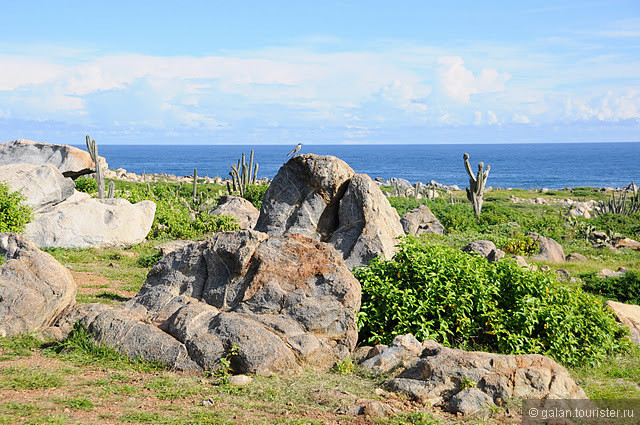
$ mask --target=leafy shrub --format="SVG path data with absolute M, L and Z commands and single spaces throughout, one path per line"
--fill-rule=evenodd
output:
M 22 232 L 27 224 L 31 221 L 32 217 L 31 207 L 23 204 L 25 197 L 19 192 L 11 192 L 8 184 L 0 182 L 0 232 Z
M 160 250 L 155 250 L 149 253 L 142 253 L 136 262 L 138 266 L 143 267 L 151 267 L 159 261 L 162 256 Z
M 420 205 L 420 202 L 414 198 L 410 197 L 401 197 L 403 196 L 397 197 L 391 196 L 387 198 L 391 206 L 396 209 L 400 217 L 404 216 L 408 212 L 416 208 Z
M 575 365 L 598 361 L 610 354 L 626 349 L 629 343 L 612 314 L 604 308 L 599 298 L 575 288 L 562 285 L 550 274 L 525 270 L 509 259 L 489 264 L 484 258 L 469 255 L 449 247 L 421 243 L 414 238 L 406 238 L 393 260 L 374 259 L 369 266 L 356 270 L 355 274 L 362 286 L 362 305 L 358 320 L 362 338 L 368 342 L 390 343 L 394 336 L 411 332 L 420 340 L 433 339 L 445 345 L 464 348 L 482 347 L 503 353 L 540 353 L 549 355 L 568 365 Z
M 613 234 L 618 233 L 631 238 L 640 237 L 640 213 L 637 213 L 629 215 L 624 215 L 608 213 L 604 213 L 591 220 L 591 222 L 595 228 L 608 234 Z
M 617 277 L 599 278 L 593 273 L 581 275 L 583 282 L 583 290 L 622 302 L 630 303 L 640 305 L 640 272 L 628 271 Z
M 471 205 L 466 203 L 459 203 L 451 204 L 442 199 L 437 199 L 430 201 L 427 204 L 432 212 L 446 229 L 447 233 L 461 233 L 467 231 L 480 231 L 477 219 Z
M 249 201 L 258 209 L 262 208 L 261 207 L 264 195 L 269 186 L 266 184 L 258 184 L 254 185 L 247 185 L 246 190 L 243 196 L 243 198 Z
M 97 181 L 95 179 L 88 177 L 79 177 L 74 181 L 76 189 L 78 191 L 91 194 L 92 193 L 96 193 L 98 189 Z
M 520 235 L 506 243 L 502 249 L 508 254 L 517 255 L 530 255 L 535 254 L 539 252 L 539 241 L 537 240 L 534 241 L 530 236 Z
M 145 200 L 150 200 L 156 203 L 156 211 L 153 225 L 148 238 L 153 239 L 193 239 L 202 237 L 207 234 L 222 231 L 238 230 L 239 226 L 232 217 L 211 215 L 206 211 L 197 211 L 191 208 L 192 204 L 190 194 L 184 197 L 179 186 L 175 188 L 167 184 L 159 183 L 152 185 L 140 185 L 132 186 L 122 195 L 131 202 L 135 203 Z

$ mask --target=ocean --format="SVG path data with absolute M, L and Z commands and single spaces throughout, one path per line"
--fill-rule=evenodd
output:
M 532 189 L 588 186 L 603 187 L 607 186 L 620 187 L 627 186 L 632 180 L 640 184 L 640 142 L 634 143 L 598 143 L 514 144 L 424 145 L 303 145 L 301 152 L 335 156 L 347 162 L 356 172 L 384 178 L 397 177 L 406 179 L 413 183 L 434 180 L 440 183 L 465 187 L 469 183 L 463 164 L 463 153 L 469 153 L 472 167 L 475 171 L 479 160 L 491 166 L 487 186 Z M 245 146 L 241 145 L 99 145 L 99 154 L 105 157 L 111 169 L 123 168 L 134 173 L 166 173 L 178 175 L 191 175 L 196 167 L 199 175 L 228 177 L 231 164 L 236 163 L 243 151 L 248 157 L 251 149 L 255 150 L 255 162 L 259 163 L 258 177 L 273 178 L 279 169 L 287 160 L 286 155 L 294 146 L 274 145 Z

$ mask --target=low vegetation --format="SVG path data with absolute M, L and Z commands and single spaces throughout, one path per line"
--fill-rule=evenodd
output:
M 0 181 L 0 232 L 22 232 L 27 224 L 31 221 L 32 215 L 31 209 L 23 203 L 25 198 L 21 193 L 11 191 L 8 185 Z

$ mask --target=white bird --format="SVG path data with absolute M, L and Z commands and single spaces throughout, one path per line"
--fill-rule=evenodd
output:
M 289 157 L 291 155 L 296 153 L 300 151 L 303 144 L 302 143 L 298 143 L 298 145 L 290 152 L 285 156 Z

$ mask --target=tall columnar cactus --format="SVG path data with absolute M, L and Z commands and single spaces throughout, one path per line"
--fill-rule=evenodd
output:
M 194 169 L 193 182 L 193 189 L 192 198 L 195 199 L 197 198 L 197 177 L 198 179 L 197 172 L 197 168 Z
M 472 202 L 474 211 L 477 216 L 481 214 L 486 181 L 490 170 L 490 165 L 486 165 L 486 170 L 484 170 L 484 163 L 479 161 L 477 174 L 475 177 L 469 162 L 469 154 L 465 152 L 463 156 L 465 168 L 470 178 L 469 183 L 470 187 L 466 188 L 467 197 L 470 202 Z
M 246 162 L 245 154 L 243 152 L 241 157 L 238 161 L 237 165 L 231 165 L 232 171 L 229 173 L 232 178 L 233 190 L 228 184 L 229 195 L 233 192 L 239 192 L 240 196 L 244 196 L 246 189 L 249 184 L 256 184 L 258 168 L 259 163 L 254 163 L 254 152 L 252 149 L 251 151 L 249 163 Z
M 115 185 L 113 181 L 110 181 L 109 183 L 108 190 L 107 199 L 111 199 L 114 198 L 115 190 Z
M 91 139 L 88 134 L 86 137 L 86 143 L 88 151 L 92 159 L 95 164 L 95 177 L 97 182 L 98 190 L 98 199 L 105 199 L 105 186 L 104 175 L 98 154 L 98 150 L 96 141 Z

